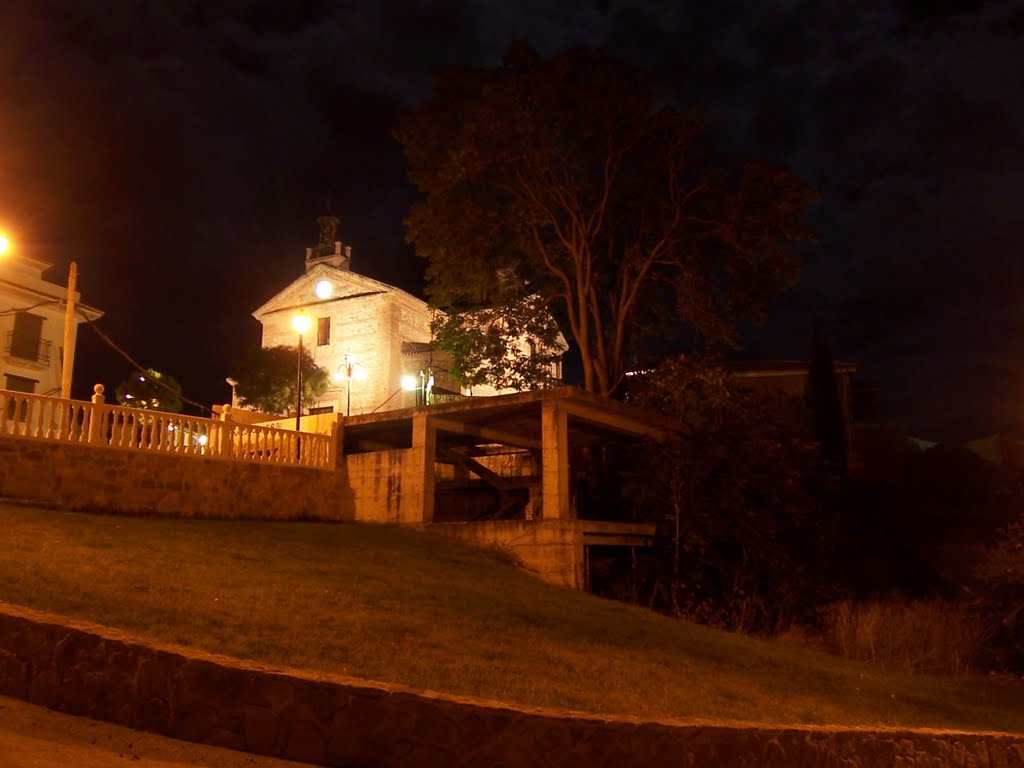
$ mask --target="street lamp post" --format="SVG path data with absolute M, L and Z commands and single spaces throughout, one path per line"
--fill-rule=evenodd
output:
M 346 418 L 351 415 L 351 395 L 352 381 L 353 377 L 359 380 L 366 379 L 366 370 L 364 366 L 356 360 L 355 356 L 349 353 L 346 353 L 338 370 L 332 377 L 336 381 L 342 380 L 343 378 L 347 380 L 347 399 Z
M 310 320 L 308 316 L 300 314 L 292 318 L 292 327 L 298 333 L 297 372 L 297 384 L 296 403 L 297 407 L 296 416 L 296 424 L 295 428 L 296 432 L 300 432 L 302 403 L 302 364 L 303 334 L 310 328 Z

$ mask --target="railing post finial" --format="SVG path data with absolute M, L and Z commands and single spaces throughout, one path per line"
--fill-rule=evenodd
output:
M 93 387 L 94 393 L 91 398 L 93 407 L 89 410 L 87 432 L 87 443 L 101 442 L 105 437 L 105 430 L 101 427 L 104 423 L 105 413 L 101 407 L 105 401 L 104 394 L 105 387 L 98 383 Z

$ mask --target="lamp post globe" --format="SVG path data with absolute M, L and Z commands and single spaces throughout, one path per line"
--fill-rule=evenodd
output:
M 343 379 L 347 379 L 347 397 L 346 418 L 351 415 L 351 391 L 353 377 L 357 380 L 364 380 L 367 375 L 365 367 L 357 361 L 356 357 L 350 353 L 346 353 L 338 370 L 332 377 L 335 381 L 339 381 Z

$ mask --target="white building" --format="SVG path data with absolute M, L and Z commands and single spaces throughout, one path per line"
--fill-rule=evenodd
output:
M 3 344 L 3 356 L 0 362 L 0 386 L 8 390 L 59 396 L 62 376 L 65 312 L 67 288 L 43 279 L 43 273 L 53 265 L 47 262 L 20 255 L 7 254 L 0 261 L 0 338 Z M 97 320 L 103 312 L 79 303 L 76 293 L 76 305 L 89 320 Z M 85 319 L 76 311 L 72 333 L 72 371 L 74 348 L 78 326 Z
M 351 248 L 337 239 L 338 218 L 328 215 L 317 218 L 320 228 L 319 245 L 306 249 L 305 273 L 252 313 L 262 325 L 262 347 L 295 346 L 299 338 L 291 323 L 297 314 L 305 314 L 311 321 L 310 330 L 303 335 L 303 343 L 317 364 L 333 375 L 330 386 L 312 412 L 346 413 L 357 414 L 415 406 L 420 392 L 402 390 L 403 377 L 412 376 L 419 386 L 426 385 L 428 374 L 433 373 L 433 401 L 463 394 L 448 374 L 446 358 L 432 349 L 430 327 L 432 311 L 426 302 L 398 288 L 351 271 Z M 473 395 L 499 394 L 495 389 L 475 386 Z M 346 358 L 353 363 L 353 375 L 350 382 Z

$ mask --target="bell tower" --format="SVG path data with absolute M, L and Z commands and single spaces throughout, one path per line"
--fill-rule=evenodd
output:
M 327 213 L 318 217 L 316 221 L 319 226 L 319 238 L 316 246 L 306 248 L 306 272 L 316 265 L 323 263 L 343 269 L 350 270 L 351 252 L 351 246 L 344 245 L 338 236 L 337 232 L 340 220 L 331 214 Z

